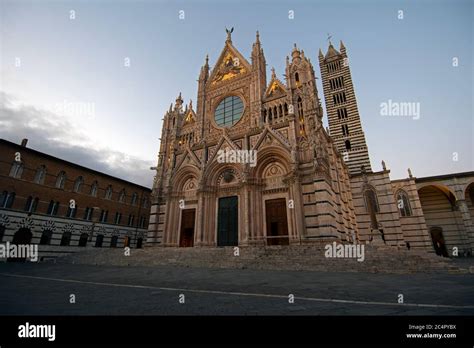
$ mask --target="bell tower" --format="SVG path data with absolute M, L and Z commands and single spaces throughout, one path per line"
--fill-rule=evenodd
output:
M 330 134 L 349 169 L 350 174 L 356 174 L 361 172 L 362 165 L 366 172 L 371 172 L 371 168 L 368 150 L 362 126 L 353 85 L 345 47 L 342 41 L 340 43 L 340 48 L 338 52 L 329 40 L 329 46 L 326 55 L 319 49 L 319 61 L 329 126 Z

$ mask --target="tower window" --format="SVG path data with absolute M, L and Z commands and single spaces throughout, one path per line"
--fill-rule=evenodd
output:
M 345 146 L 347 150 L 350 150 L 351 148 L 351 144 L 350 140 L 346 140 L 345 142 Z
M 295 75 L 295 79 L 297 86 L 299 85 L 300 81 L 298 72 L 296 72 Z
M 347 124 L 342 124 L 344 125 L 341 125 L 343 136 L 347 136 L 349 135 L 349 131 L 348 126 Z

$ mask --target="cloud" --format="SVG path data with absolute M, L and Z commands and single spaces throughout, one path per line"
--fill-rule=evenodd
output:
M 18 144 L 22 138 L 29 138 L 28 146 L 34 149 L 74 163 L 151 188 L 153 173 L 149 168 L 155 164 L 145 160 L 133 157 L 121 152 L 108 148 L 98 148 L 94 141 L 84 134 L 67 119 L 49 111 L 36 108 L 30 105 L 21 104 L 12 96 L 0 91 L 0 137 Z

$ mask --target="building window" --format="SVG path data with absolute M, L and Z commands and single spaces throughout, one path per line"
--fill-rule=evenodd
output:
M 82 176 L 79 176 L 76 180 L 74 184 L 74 192 L 80 193 L 81 192 L 84 181 Z
M 15 198 L 16 194 L 13 192 L 11 192 L 3 191 L 1 195 L 0 196 L 0 208 L 8 208 L 8 209 L 12 208 Z
M 100 222 L 105 223 L 107 222 L 108 216 L 108 211 L 104 210 L 102 210 L 101 213 L 100 218 Z
M 40 241 L 40 245 L 50 245 L 51 243 L 52 236 L 53 232 L 50 230 L 44 230 L 41 237 Z
M 87 207 L 86 207 L 84 216 L 84 220 L 86 220 L 91 221 L 93 217 L 93 210 L 95 209 Z
M 120 193 L 119 196 L 119 202 L 123 203 L 124 201 L 125 203 L 125 198 L 126 196 L 124 188 Z
M 351 148 L 351 144 L 350 140 L 346 140 L 345 143 L 346 150 L 350 150 Z
M 113 186 L 109 185 L 106 190 L 105 195 L 105 197 L 104 198 L 109 200 L 112 199 L 112 194 L 113 192 L 112 187 Z
M 56 188 L 63 189 L 64 189 L 66 181 L 66 173 L 63 171 L 62 171 L 58 174 L 56 182 Z
M 244 106 L 243 102 L 241 98 L 237 96 L 229 96 L 222 100 L 219 104 L 215 110 L 214 118 L 217 125 L 223 127 L 232 126 L 239 121 L 241 117 L 243 112 Z
M 76 217 L 76 213 L 78 209 L 77 203 L 76 205 L 75 203 L 74 208 L 71 208 L 70 204 L 68 207 L 68 209 L 66 215 L 66 217 L 70 218 L 74 218 Z
M 68 246 L 70 245 L 71 237 L 71 232 L 64 232 L 61 239 L 60 246 Z
M 121 220 L 122 214 L 118 212 L 116 212 L 114 222 L 116 224 L 120 224 Z
M 137 203 L 138 196 L 137 193 L 133 193 L 131 200 L 131 204 L 134 205 L 138 204 Z
M 139 223 L 140 228 L 145 228 L 145 225 L 146 219 L 143 215 L 142 217 L 141 215 Z
M 298 87 L 300 83 L 299 75 L 297 71 L 295 74 L 295 78 L 296 84 Z
M 400 215 L 403 217 L 412 215 L 411 208 L 408 196 L 406 192 L 402 190 L 400 190 L 397 195 L 397 204 L 399 211 Z
M 37 184 L 44 184 L 45 179 L 46 175 L 46 167 L 43 165 L 41 165 L 37 170 L 35 174 L 34 182 Z
M 37 197 L 33 199 L 32 195 L 31 197 L 30 195 L 27 200 L 25 205 L 25 209 L 24 209 L 26 212 L 33 213 L 36 211 L 38 203 L 39 203 L 39 198 Z
M 347 136 L 349 135 L 349 131 L 348 126 L 347 124 L 343 124 L 342 126 L 341 124 L 341 128 L 342 130 L 343 136 Z
M 17 161 L 13 162 L 9 175 L 11 177 L 18 179 L 20 179 L 23 171 L 23 164 L 20 162 L 15 162 Z
M 128 226 L 133 226 L 134 217 L 131 213 L 129 216 L 128 222 Z
M 86 233 L 82 233 L 80 236 L 79 242 L 78 246 L 81 247 L 85 247 L 87 244 L 88 238 L 88 234 Z
M 59 206 L 59 202 L 54 202 L 52 199 L 48 207 L 47 214 L 53 216 L 57 215 L 58 210 Z
M 147 197 L 143 197 L 142 203 L 142 207 L 144 208 L 148 208 L 148 199 Z
M 98 188 L 98 184 L 97 181 L 94 181 L 91 186 L 90 195 L 96 197 L 97 195 Z
M 375 191 L 372 189 L 367 189 L 364 193 L 365 202 L 366 204 L 366 208 L 369 213 L 373 210 L 373 212 L 378 213 L 379 211 L 379 207 L 377 197 Z

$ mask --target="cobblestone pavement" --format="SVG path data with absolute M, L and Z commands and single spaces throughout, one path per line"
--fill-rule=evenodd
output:
M 182 268 L 173 266 L 147 267 L 131 267 L 55 264 L 23 264 L 1 263 L 0 268 L 0 315 L 214 315 L 474 315 L 474 274 L 409 274 L 405 275 L 325 272 Z M 404 304 L 397 304 L 399 294 L 403 295 Z M 70 303 L 70 294 L 75 294 L 75 304 Z M 289 293 L 295 296 L 294 303 L 289 303 Z M 184 304 L 179 302 L 180 294 L 184 294 Z

